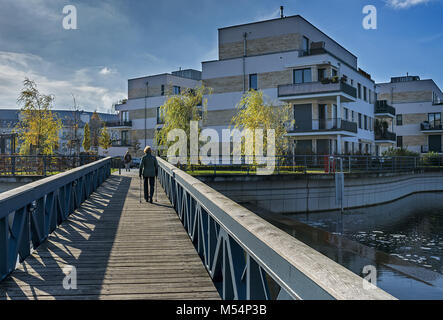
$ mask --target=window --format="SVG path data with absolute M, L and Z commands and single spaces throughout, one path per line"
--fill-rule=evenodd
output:
M 360 113 L 358 113 L 358 126 L 361 130 L 362 128 L 362 114 Z
M 397 136 L 397 148 L 403 148 L 403 137 L 401 136 Z
M 358 99 L 361 99 L 361 84 L 359 83 L 356 85 L 358 86 L 357 91 L 358 95 Z
M 318 70 L 318 81 L 321 81 L 326 78 L 326 70 L 325 68 L 321 68 L 319 69 Z
M 368 118 L 365 114 L 364 116 L 364 129 L 367 130 L 368 130 Z
M 373 90 L 369 89 L 369 103 L 372 103 L 372 91 Z
M 127 111 L 122 111 L 121 114 L 121 121 L 124 122 L 128 122 L 129 120 L 129 112 Z
M 164 116 L 161 111 L 160 107 L 157 107 L 157 124 L 164 124 Z
M 346 120 L 348 120 L 349 113 L 347 108 L 344 108 L 345 121 Z
M 161 96 L 164 96 L 165 94 L 165 86 L 163 85 L 161 85 Z
M 250 90 L 254 89 L 252 90 L 256 90 L 258 89 L 257 78 L 257 74 L 250 74 L 249 77 L 249 88 Z
M 305 69 L 297 69 L 293 71 L 293 78 L 294 84 L 306 83 L 307 82 L 312 82 L 311 69 L 309 68 Z
M 352 122 L 355 122 L 354 110 L 353 112 L 352 110 L 351 114 L 352 118 Z
M 439 128 L 441 123 L 441 113 L 428 113 L 428 121 L 430 125 L 431 128 Z
M 307 37 L 303 36 L 302 43 L 302 49 L 305 55 L 308 55 L 309 53 L 309 39 Z
M 176 95 L 180 94 L 181 90 L 180 86 L 173 86 L 173 94 Z
M 351 86 L 354 86 L 354 81 L 352 78 L 350 81 Z
M 364 101 L 367 101 L 367 89 L 364 85 L 363 87 Z
M 337 70 L 332 68 L 331 71 L 332 69 L 332 77 L 334 77 L 338 75 L 338 74 Z
M 129 143 L 129 132 L 127 131 L 122 131 L 121 134 L 121 145 L 123 146 L 127 146 Z
M 402 114 L 398 114 L 397 116 L 396 114 L 396 125 L 398 126 L 402 126 Z

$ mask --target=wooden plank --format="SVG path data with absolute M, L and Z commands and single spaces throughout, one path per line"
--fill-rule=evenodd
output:
M 9 299 L 159 299 L 220 299 L 219 295 L 179 219 L 162 189 L 158 186 L 158 202 L 153 204 L 139 201 L 139 178 L 133 174 L 121 175 L 113 175 L 64 223 L 9 277 L 0 284 L 0 300 Z M 77 290 L 67 290 L 63 288 L 64 271 L 65 266 L 75 266 L 77 273 Z

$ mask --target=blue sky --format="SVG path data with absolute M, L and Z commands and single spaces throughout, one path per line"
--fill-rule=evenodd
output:
M 443 13 L 443 0 L 270 0 L 165 0 L 161 1 L 139 0 L 107 0 L 100 1 L 78 0 L 0 0 L 0 108 L 17 108 L 16 100 L 23 80 L 26 76 L 36 81 L 42 92 L 54 94 L 56 98 L 55 108 L 68 109 L 72 106 L 72 93 L 84 110 L 109 111 L 113 103 L 127 95 L 127 79 L 157 73 L 171 72 L 179 67 L 201 69 L 201 61 L 217 60 L 217 28 L 279 17 L 279 5 L 285 5 L 285 15 L 300 14 L 357 56 L 360 67 L 372 75 L 377 82 L 389 81 L 390 77 L 408 74 L 418 75 L 423 79 L 432 78 L 443 89 L 443 25 L 440 20 Z M 369 3 L 377 8 L 378 18 L 378 30 L 365 30 L 362 26 L 362 8 Z M 63 7 L 70 4 L 77 6 L 78 30 L 63 30 Z

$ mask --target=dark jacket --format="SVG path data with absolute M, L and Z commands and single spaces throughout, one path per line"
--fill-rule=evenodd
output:
M 142 157 L 140 164 L 139 171 L 139 176 L 148 177 L 153 177 L 157 176 L 158 172 L 158 163 L 156 157 L 149 153 Z
M 128 153 L 126 153 L 124 157 L 124 162 L 127 163 L 131 162 L 132 160 L 132 158 L 130 154 Z

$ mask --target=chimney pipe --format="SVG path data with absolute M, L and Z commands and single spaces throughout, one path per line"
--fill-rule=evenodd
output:
M 284 6 L 280 6 L 280 10 L 281 18 L 284 18 Z

